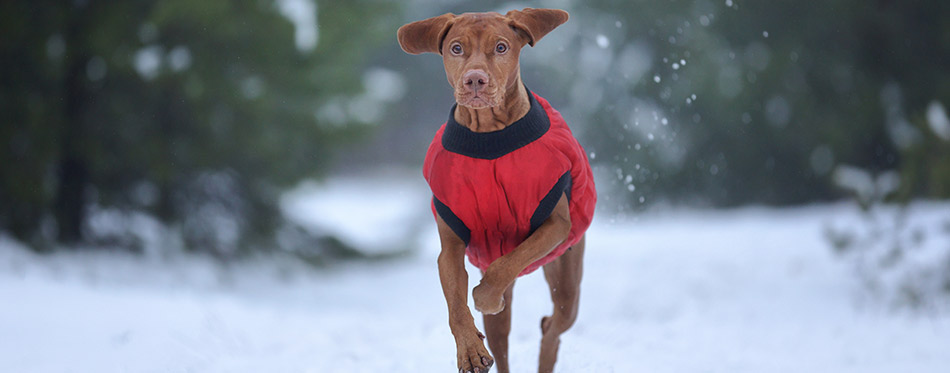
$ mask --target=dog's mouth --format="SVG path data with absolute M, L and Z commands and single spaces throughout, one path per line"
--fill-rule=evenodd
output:
M 478 91 L 456 91 L 456 101 L 459 105 L 475 109 L 480 109 L 498 106 L 500 103 L 498 99 L 499 95 L 490 93 L 483 90 Z

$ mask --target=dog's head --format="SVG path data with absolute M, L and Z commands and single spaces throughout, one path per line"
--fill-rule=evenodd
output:
M 568 13 L 562 10 L 526 8 L 520 11 L 513 10 L 504 15 L 496 13 L 466 13 L 461 15 L 447 14 L 407 24 L 399 28 L 397 35 L 401 48 L 409 54 L 438 53 L 442 55 L 447 78 L 454 90 L 455 99 L 459 105 L 477 109 L 492 107 L 500 105 L 508 90 L 513 89 L 519 80 L 519 52 L 526 44 L 532 46 L 546 34 L 568 20 Z

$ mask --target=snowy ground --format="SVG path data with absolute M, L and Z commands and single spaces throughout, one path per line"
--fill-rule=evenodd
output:
M 439 244 L 430 219 L 424 186 L 412 183 L 343 180 L 305 187 L 284 201 L 290 215 L 322 210 L 339 225 L 331 228 L 358 244 L 380 246 L 385 237 L 419 243 L 415 256 L 391 261 L 346 264 L 318 271 L 287 261 L 273 260 L 225 266 L 206 259 L 135 257 L 105 253 L 35 256 L 5 236 L 0 236 L 0 364 L 1 372 L 454 372 L 455 356 L 435 264 Z M 829 221 L 855 214 L 845 204 L 783 210 L 749 209 L 721 212 L 672 212 L 641 216 L 631 221 L 599 216 L 589 233 L 580 319 L 563 338 L 558 369 L 564 372 L 950 372 L 950 315 L 894 312 L 863 298 L 850 267 L 835 258 L 821 232 Z M 540 317 L 551 311 L 546 289 L 539 273 L 520 279 L 515 290 L 510 354 L 514 372 L 535 371 Z M 401 202 L 386 206 L 387 216 L 373 216 L 370 208 L 383 202 L 365 198 L 364 191 L 398 196 Z M 950 205 L 921 206 L 922 214 L 934 219 L 950 219 Z M 403 222 L 396 232 L 385 229 L 387 218 Z

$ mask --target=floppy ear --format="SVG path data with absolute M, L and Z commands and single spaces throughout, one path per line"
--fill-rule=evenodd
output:
M 397 34 L 398 40 L 401 47 L 404 51 L 410 54 L 419 54 L 427 52 L 441 54 L 441 47 L 445 37 L 455 20 L 456 16 L 451 13 L 447 13 L 440 16 L 414 22 L 404 25 L 398 29 Z
M 551 31 L 568 20 L 569 16 L 566 11 L 555 9 L 538 9 L 526 8 L 520 11 L 515 10 L 509 11 L 506 15 L 511 26 L 522 31 L 526 34 L 528 39 L 527 43 L 532 46 L 544 36 Z

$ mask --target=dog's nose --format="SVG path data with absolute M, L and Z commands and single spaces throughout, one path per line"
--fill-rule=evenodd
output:
M 463 76 L 463 82 L 466 87 L 467 88 L 473 91 L 477 91 L 483 88 L 489 83 L 489 76 L 484 71 L 480 70 L 471 70 L 466 72 Z

